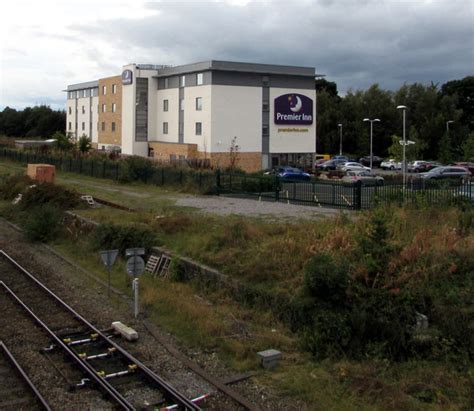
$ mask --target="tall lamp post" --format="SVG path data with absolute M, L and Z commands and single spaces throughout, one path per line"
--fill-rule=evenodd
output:
M 342 128 L 343 126 L 340 122 L 338 125 L 339 128 L 340 140 L 339 155 L 342 155 Z
M 380 122 L 380 119 L 376 118 L 377 119 L 372 119 L 366 118 L 362 120 L 365 122 L 370 122 L 370 168 L 372 171 L 373 163 L 373 123 L 376 122 Z
M 449 133 L 449 124 L 454 123 L 454 122 L 453 120 L 450 120 L 446 121 L 446 132 Z
M 403 145 L 402 143 L 403 151 L 403 158 L 402 162 L 403 174 L 403 187 L 405 190 L 406 182 L 406 108 L 408 108 L 404 105 L 400 105 L 396 108 L 403 111 Z

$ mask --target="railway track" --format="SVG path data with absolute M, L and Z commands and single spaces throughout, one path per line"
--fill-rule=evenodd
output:
M 0 410 L 44 410 L 49 411 L 50 408 L 46 401 L 7 347 L 1 340 L 0 342 Z
M 92 387 L 99 389 L 115 407 L 128 410 L 143 409 L 160 409 L 201 410 L 196 402 L 204 397 L 191 400 L 186 397 L 115 342 L 114 335 L 108 335 L 95 327 L 39 281 L 4 251 L 0 249 L 0 292 L 23 310 L 41 329 L 51 341 L 51 345 L 44 349 L 45 354 L 56 352 L 60 352 L 83 377 L 70 388 Z

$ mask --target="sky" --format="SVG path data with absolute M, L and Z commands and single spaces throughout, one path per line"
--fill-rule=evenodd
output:
M 405 83 L 440 84 L 474 74 L 474 0 L 384 0 L 214 1 L 169 1 L 75 0 L 63 1 L 45 0 L 27 1 L 17 0 L 2 3 L 0 15 L 0 109 L 9 106 L 19 109 L 43 103 L 57 109 L 64 109 L 66 96 L 63 91 L 67 85 L 120 74 L 124 64 L 135 63 L 177 65 L 209 60 L 222 60 L 315 67 L 318 74 L 325 74 L 327 80 L 336 82 L 341 96 L 351 90 L 366 89 L 374 83 L 385 89 L 396 90 Z

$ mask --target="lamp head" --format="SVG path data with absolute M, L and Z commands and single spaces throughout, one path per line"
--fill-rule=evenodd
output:
M 397 106 L 397 109 L 400 109 L 405 110 L 406 108 L 406 106 L 404 105 L 401 105 Z
M 371 120 L 368 118 L 364 118 L 363 121 L 366 122 Z

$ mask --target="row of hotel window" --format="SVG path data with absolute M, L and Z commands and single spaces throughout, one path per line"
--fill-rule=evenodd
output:
M 116 103 L 112 103 L 111 108 L 111 112 L 115 113 L 117 111 L 117 107 Z M 107 110 L 106 104 L 102 104 L 102 111 L 104 114 Z M 82 114 L 86 114 L 86 110 L 84 105 L 82 105 Z M 72 113 L 72 107 L 69 107 L 68 112 L 70 116 Z M 90 109 L 91 112 L 93 112 L 93 106 L 91 106 Z M 99 112 L 99 104 L 97 107 L 97 111 Z M 76 107 L 76 116 L 78 111 L 78 110 Z
M 86 89 L 74 91 L 70 91 L 69 94 L 69 99 L 79 98 L 94 97 L 98 96 L 98 88 L 93 88 L 89 89 Z M 112 84 L 112 94 L 116 94 L 117 92 L 117 86 L 116 84 Z M 102 95 L 106 95 L 107 93 L 107 86 L 103 85 L 105 86 L 102 86 Z
M 102 122 L 101 125 L 100 131 L 106 132 L 106 122 Z M 111 122 L 111 132 L 115 132 L 116 130 L 116 124 L 115 122 Z M 72 124 L 70 121 L 68 124 L 68 131 L 72 131 Z M 84 131 L 85 131 L 85 122 L 82 122 L 81 126 L 81 130 Z M 76 131 L 78 127 L 78 123 L 76 121 L 75 126 Z M 99 130 L 99 123 L 97 123 L 97 127 Z M 90 127 L 92 127 L 92 123 L 88 123 L 90 124 Z
M 195 125 L 195 135 L 202 135 L 202 123 L 200 122 L 196 122 Z M 168 122 L 163 122 L 163 134 L 168 134 Z M 101 126 L 100 131 L 105 132 L 106 130 L 106 122 L 101 122 Z M 115 132 L 116 130 L 116 124 L 115 122 L 111 122 L 111 132 Z M 72 122 L 68 122 L 68 130 L 72 132 Z M 179 123 L 180 133 L 184 132 L 183 131 L 183 123 Z M 85 122 L 82 122 L 81 127 L 82 125 L 81 130 L 85 132 Z M 76 122 L 75 125 L 76 131 L 78 126 Z M 99 123 L 97 123 L 97 126 L 99 130 Z M 90 127 L 92 127 L 92 123 L 90 123 Z

